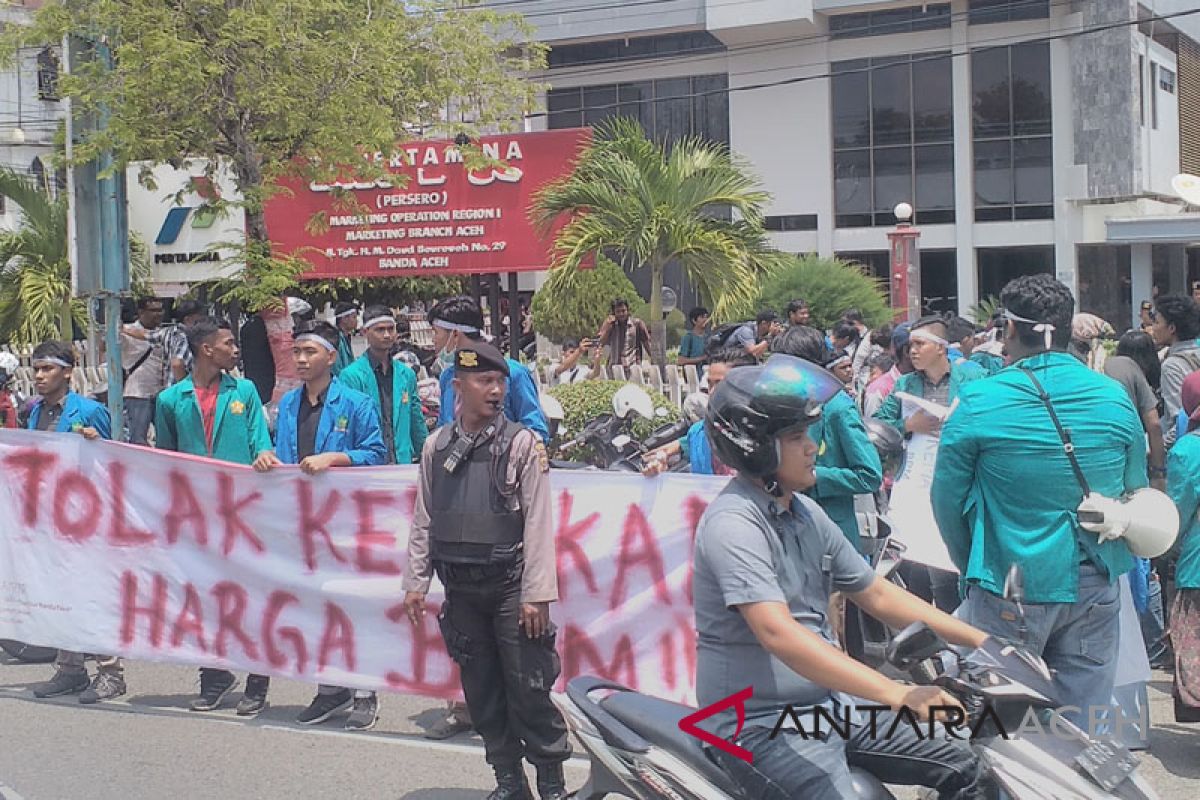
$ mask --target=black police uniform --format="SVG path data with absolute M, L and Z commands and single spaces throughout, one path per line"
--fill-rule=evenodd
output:
M 532 487 L 521 485 L 520 475 L 546 482 L 544 453 L 534 433 L 499 414 L 475 436 L 461 431 L 458 422 L 445 426 L 427 442 L 422 456 L 421 483 L 410 544 L 410 560 L 405 589 L 424 592 L 431 567 L 447 589 L 439 623 L 449 653 L 459 666 L 464 694 L 472 721 L 484 740 L 487 760 L 496 770 L 498 786 L 491 800 L 522 800 L 531 796 L 520 765 L 523 756 L 537 767 L 539 792 L 543 800 L 565 797 L 561 765 L 572 753 L 565 722 L 548 695 L 561 671 L 552 623 L 541 637 L 531 640 L 519 624 L 522 603 L 557 599 L 548 488 L 541 487 L 545 508 L 526 508 Z M 491 345 L 477 343 L 456 353 L 456 372 L 508 371 L 503 357 Z M 537 596 L 525 598 L 527 567 L 540 587 Z M 527 531 L 541 543 L 534 553 L 526 553 Z M 527 565 L 527 555 L 539 562 Z

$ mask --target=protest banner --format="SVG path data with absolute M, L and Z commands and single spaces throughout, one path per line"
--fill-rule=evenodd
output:
M 0 638 L 128 658 L 240 669 L 307 681 L 450 698 L 459 696 L 458 677 L 436 626 L 441 591 L 435 580 L 426 618 L 415 628 L 404 614 L 400 579 L 406 560 L 406 539 L 417 489 L 416 466 L 335 469 L 312 478 L 289 466 L 262 475 L 246 467 L 110 442 L 90 442 L 77 435 L 2 430 L 0 441 Z M 579 674 L 598 674 L 660 697 L 692 703 L 695 674 L 695 639 L 691 592 L 691 545 L 700 516 L 726 479 L 675 474 L 650 480 L 635 474 L 552 472 L 560 599 L 552 608 L 563 667 L 558 689 Z
M 905 560 L 952 572 L 958 571 L 951 559 L 934 517 L 930 497 L 940 438 L 934 434 L 912 434 L 906 446 L 903 470 L 893 485 L 888 514 L 895 538 L 906 546 Z M 948 407 L 899 391 L 896 396 L 902 401 L 902 418 L 907 419 L 920 410 L 943 422 L 952 412 L 955 404 Z

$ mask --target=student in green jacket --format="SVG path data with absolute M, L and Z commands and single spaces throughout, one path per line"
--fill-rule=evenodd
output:
M 967 622 L 998 637 L 1022 641 L 1056 670 L 1061 702 L 1082 711 L 1063 714 L 1077 724 L 1087 724 L 1089 706 L 1109 706 L 1117 663 L 1119 596 L 1118 578 L 1135 564 L 1123 539 L 1099 542 L 1097 535 L 1080 527 L 1077 511 L 1084 494 L 1038 385 L 1044 387 L 1049 405 L 1070 437 L 1076 459 L 1092 492 L 1112 499 L 1147 485 L 1146 448 L 1141 421 L 1119 383 L 1089 368 L 1067 352 L 1075 301 L 1069 289 L 1049 275 L 1038 274 L 1012 280 L 1000 294 L 1006 320 L 1005 348 L 1014 363 L 993 377 L 965 386 L 958 395 L 959 405 L 944 424 L 931 492 L 933 511 L 951 558 L 962 574 L 967 593 L 958 614 Z M 1024 570 L 1024 622 L 1003 596 L 1006 574 L 1015 563 Z
M 809 435 L 817 445 L 816 483 L 807 493 L 819 504 L 852 544 L 861 552 L 860 534 L 854 504 L 854 495 L 875 493 L 882 483 L 882 466 L 877 452 L 869 440 L 862 418 L 851 396 L 846 392 L 840 392 L 825 404 L 821 417 L 809 427 Z M 771 346 L 773 352 L 795 356 L 818 366 L 830 360 L 823 333 L 809 326 L 794 325 L 775 337 Z
M 156 403 L 155 429 L 157 448 L 251 466 L 263 472 L 276 461 L 266 419 L 255 385 L 227 374 L 237 364 L 238 348 L 228 323 L 205 317 L 187 329 L 188 343 L 194 358 L 192 374 L 159 394 Z M 201 694 L 189 706 L 196 711 L 211 711 L 240 684 L 235 675 L 227 670 L 201 668 Z M 251 675 L 247 685 L 247 695 L 252 694 L 256 683 L 266 682 L 266 677 Z
M 337 376 L 354 361 L 352 338 L 359 325 L 359 308 L 355 303 L 342 302 L 335 305 L 335 325 L 339 333 L 339 339 L 337 353 L 337 358 L 332 375 Z
M 367 352 L 352 363 L 337 376 L 344 385 L 370 396 L 380 416 L 384 441 L 389 451 L 389 463 L 410 464 L 419 459 L 428 432 L 417 391 L 417 378 L 411 368 L 391 358 L 391 350 L 397 338 L 397 321 L 390 309 L 381 305 L 371 305 L 364 310 L 362 330 L 368 346 Z
M 1181 529 L 1176 547 L 1179 553 L 1175 569 L 1175 597 L 1170 616 L 1171 638 L 1175 656 L 1173 692 L 1176 722 L 1200 722 L 1200 520 L 1197 513 L 1200 509 L 1200 371 L 1185 378 L 1181 388 L 1182 409 L 1188 416 L 1188 434 L 1179 437 L 1168 456 L 1168 492 L 1177 507 L 1181 522 Z

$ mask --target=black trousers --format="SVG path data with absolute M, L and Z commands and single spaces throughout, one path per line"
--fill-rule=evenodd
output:
M 466 702 L 474 726 L 484 740 L 486 761 L 494 766 L 518 765 L 523 756 L 536 766 L 561 763 L 571 756 L 571 747 L 565 721 L 548 696 L 562 668 L 555 647 L 555 628 L 536 640 L 528 638 L 519 625 L 521 602 L 521 567 L 519 563 L 507 573 L 483 582 L 455 582 L 451 576 L 443 577 L 447 596 L 438 621 L 450 655 L 458 664 Z

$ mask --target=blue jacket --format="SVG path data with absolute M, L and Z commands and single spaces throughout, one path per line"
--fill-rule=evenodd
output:
M 681 446 L 688 454 L 691 474 L 714 475 L 712 449 L 704 428 L 704 420 L 699 420 L 688 429 Z
M 519 362 L 510 358 L 506 360 L 509 366 L 510 374 L 506 381 L 504 415 L 512 421 L 517 422 L 532 430 L 540 436 L 544 443 L 549 443 L 549 429 L 547 421 L 541 408 L 536 385 L 528 369 Z M 455 396 L 452 381 L 456 369 L 452 365 L 443 370 L 439 378 L 440 394 L 439 425 L 448 424 L 454 420 Z
M 63 411 L 58 420 L 54 432 L 72 432 L 76 427 L 83 428 L 91 427 L 95 429 L 103 439 L 111 439 L 111 423 L 109 411 L 105 406 L 89 398 L 80 395 L 72 391 L 68 391 L 65 397 Z M 44 399 L 38 398 L 32 406 L 28 422 L 28 430 L 37 430 Z
M 380 422 L 375 404 L 366 394 L 347 388 L 335 377 L 328 387 L 315 441 L 315 453 L 341 452 L 348 455 L 353 466 L 366 466 L 386 463 L 387 449 L 382 439 Z M 299 463 L 298 446 L 298 414 L 304 385 L 284 394 L 280 401 L 277 419 L 276 455 L 282 462 L 292 464 Z

